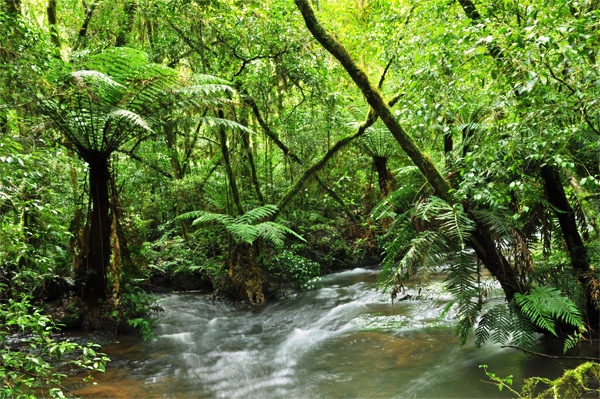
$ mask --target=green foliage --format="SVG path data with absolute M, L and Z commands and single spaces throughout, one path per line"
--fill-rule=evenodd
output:
M 120 305 L 123 310 L 123 314 L 129 325 L 140 332 L 145 340 L 156 338 L 155 337 L 152 314 L 163 310 L 157 297 L 146 292 L 138 287 L 126 285 L 123 290 L 120 297 Z
M 550 332 L 556 336 L 554 320 L 559 320 L 566 324 L 577 328 L 578 329 L 583 328 L 583 323 L 581 313 L 572 301 L 564 296 L 558 289 L 551 287 L 539 286 L 534 288 L 527 294 L 515 294 L 515 302 L 526 316 L 538 327 Z
M 448 291 L 452 294 L 460 315 L 457 330 L 461 344 L 465 343 L 468 335 L 475 322 L 483 303 L 483 287 L 480 282 L 480 270 L 473 257 L 464 249 L 474 225 L 460 206 L 451 206 L 437 197 L 430 197 L 398 217 L 399 224 L 392 226 L 396 237 L 385 246 L 386 255 L 384 267 L 380 280 L 386 287 L 395 286 L 394 293 L 398 290 L 397 286 L 405 280 L 414 279 L 421 285 L 429 283 L 431 274 L 437 272 L 442 264 L 449 274 L 446 281 Z M 392 263 L 397 257 L 401 257 L 399 263 Z
M 290 281 L 293 285 L 302 290 L 311 290 L 317 287 L 320 280 L 321 269 L 318 262 L 312 261 L 287 249 L 278 252 L 268 260 L 267 269 L 271 275 L 279 283 Z
M 198 111 L 207 107 L 230 102 L 223 93 L 232 93 L 233 89 L 220 79 L 203 75 L 198 77 L 198 85 L 185 85 L 176 70 L 163 65 L 148 62 L 146 54 L 138 50 L 126 48 L 112 48 L 91 57 L 82 64 L 88 69 L 72 72 L 64 83 L 64 92 L 59 99 L 52 97 L 40 99 L 40 109 L 56 129 L 60 131 L 72 144 L 77 152 L 84 158 L 89 157 L 89 152 L 94 151 L 106 156 L 119 149 L 134 138 L 141 141 L 162 124 L 161 119 L 169 115 L 175 119 L 180 112 Z M 205 118 L 208 125 L 232 127 L 248 131 L 248 129 L 234 122 L 216 118 Z
M 519 392 L 512 388 L 513 380 L 512 375 L 505 378 L 499 377 L 488 371 L 488 365 L 480 365 L 479 367 L 484 369 L 487 376 L 500 391 L 505 387 L 520 399 L 562 398 L 572 398 L 597 395 L 600 394 L 600 389 L 596 388 L 600 380 L 600 364 L 593 362 L 586 362 L 572 369 L 565 370 L 563 375 L 553 380 L 542 377 L 533 377 L 525 379 L 523 386 Z M 540 383 L 548 387 L 542 390 L 539 387 Z
M 109 360 L 107 356 L 97 351 L 98 345 L 90 343 L 83 345 L 68 340 L 60 340 L 54 337 L 53 333 L 57 328 L 48 316 L 43 315 L 39 310 L 32 306 L 29 296 L 23 294 L 19 300 L 11 299 L 6 303 L 0 302 L 0 370 L 0 378 L 2 382 L 0 390 L 0 398 L 38 398 L 39 390 L 46 391 L 52 397 L 63 398 L 65 393 L 60 381 L 66 377 L 67 373 L 78 372 L 104 371 L 106 364 Z M 4 285 L 0 285 L 0 290 L 6 289 Z M 89 376 L 83 379 L 87 381 Z
M 475 332 L 476 338 L 476 345 L 480 346 L 490 338 L 493 342 L 503 344 L 501 345 L 513 344 L 523 348 L 531 347 L 535 342 L 537 335 L 535 329 L 535 325 L 526 317 L 515 308 L 513 304 L 509 306 L 502 304 L 498 304 L 490 309 L 482 315 Z

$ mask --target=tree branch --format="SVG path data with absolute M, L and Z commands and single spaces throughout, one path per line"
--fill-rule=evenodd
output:
M 596 357 L 589 357 L 571 356 L 567 356 L 563 355 L 559 356 L 549 355 L 533 351 L 516 346 L 512 345 L 505 345 L 500 348 L 510 348 L 522 351 L 522 352 L 538 356 L 555 360 L 562 359 L 572 359 L 590 361 L 600 362 L 600 358 Z
M 151 164 L 149 164 L 146 162 L 140 157 L 129 151 L 122 150 L 118 150 L 116 151 L 126 155 L 146 166 L 156 171 L 162 175 L 168 178 L 173 179 L 173 175 L 167 172 L 162 170 L 156 166 Z

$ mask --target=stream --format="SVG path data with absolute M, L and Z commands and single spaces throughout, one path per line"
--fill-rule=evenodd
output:
M 455 315 L 451 310 L 444 318 L 439 316 L 451 298 L 442 288 L 440 275 L 429 291 L 420 293 L 426 299 L 391 302 L 389 295 L 376 290 L 378 270 L 360 268 L 326 276 L 320 289 L 293 294 L 290 298 L 274 300 L 259 309 L 212 299 L 209 295 L 194 293 L 169 294 L 160 297 L 164 311 L 156 316 L 157 338 L 150 341 L 125 337 L 124 341 L 101 348 L 113 359 L 105 374 L 94 375 L 97 385 L 83 384 L 73 392 L 85 398 L 434 398 L 511 397 L 510 393 L 482 381 L 487 379 L 479 364 L 487 364 L 491 372 L 503 377 L 512 374 L 517 388 L 524 377 L 542 375 L 554 378 L 562 373 L 562 368 L 554 362 L 490 344 L 478 349 L 471 342 L 460 348 L 454 335 Z M 500 293 L 492 301 L 503 300 Z

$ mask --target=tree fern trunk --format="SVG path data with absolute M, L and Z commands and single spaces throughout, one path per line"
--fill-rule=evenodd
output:
M 167 123 L 164 127 L 164 131 L 168 153 L 169 153 L 170 162 L 173 173 L 173 177 L 177 180 L 181 180 L 183 177 L 183 172 L 179 158 L 178 152 L 176 146 L 176 137 L 172 123 Z
M 109 215 L 110 206 L 109 187 L 110 175 L 107 156 L 99 153 L 93 153 L 84 159 L 89 163 L 89 187 L 92 204 L 89 232 L 87 236 L 87 254 L 83 256 L 83 264 L 79 266 L 78 281 L 82 290 L 82 296 L 85 302 L 92 308 L 100 307 L 101 301 L 107 297 L 107 274 L 111 253 L 110 237 L 111 233 L 111 221 Z

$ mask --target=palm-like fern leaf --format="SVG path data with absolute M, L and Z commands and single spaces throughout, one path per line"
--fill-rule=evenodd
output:
M 267 221 L 269 222 L 264 222 L 257 225 L 256 226 L 259 231 L 259 237 L 263 237 L 267 241 L 271 242 L 277 246 L 282 246 L 284 241 L 285 235 L 288 234 L 292 235 L 301 240 L 305 242 L 307 241 L 295 232 L 287 227 L 281 224 L 273 222 Z
M 233 223 L 225 225 L 226 230 L 231 234 L 238 243 L 244 242 L 250 244 L 254 242 L 259 236 L 260 231 L 257 226 L 247 224 Z
M 220 214 L 207 212 L 203 212 L 203 213 L 195 219 L 192 223 L 193 225 L 210 223 L 214 222 L 218 222 L 226 226 L 233 224 L 234 220 L 231 216 L 224 214 Z
M 516 310 L 513 303 L 510 304 L 499 304 L 493 307 L 483 315 L 475 331 L 476 339 L 476 344 L 478 347 L 485 343 L 487 340 L 504 345 L 509 344 L 514 344 L 524 348 L 532 347 L 536 340 L 535 326 L 529 320 Z
M 254 131 L 242 125 L 231 120 L 205 116 L 205 117 L 200 118 L 202 122 L 204 122 L 207 126 L 212 127 L 220 127 L 237 131 L 248 132 L 246 133 L 254 134 Z
M 125 109 L 115 109 L 107 114 L 108 118 L 113 118 L 117 119 L 117 123 L 123 122 L 135 129 L 138 128 L 144 131 L 153 132 L 153 130 L 146 120 L 143 117 L 136 113 Z
M 583 327 L 583 323 L 581 314 L 574 303 L 568 298 L 563 296 L 559 290 L 553 287 L 539 286 L 534 288 L 527 294 L 515 294 L 515 301 L 524 313 L 535 325 L 556 335 L 555 328 L 555 319 L 561 320 L 565 323 L 578 328 Z
M 248 211 L 242 215 L 238 216 L 234 222 L 239 223 L 253 224 L 274 214 L 278 211 L 277 206 L 269 204 L 253 209 Z

